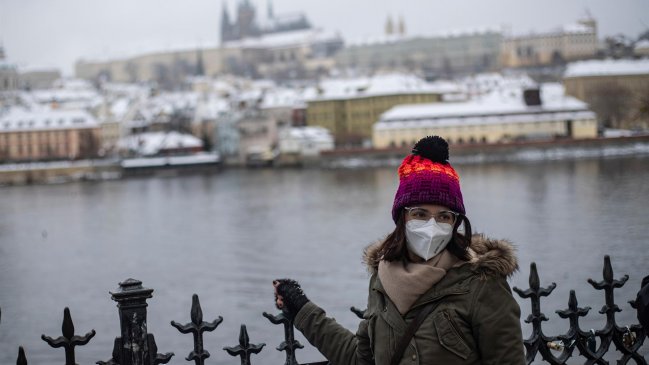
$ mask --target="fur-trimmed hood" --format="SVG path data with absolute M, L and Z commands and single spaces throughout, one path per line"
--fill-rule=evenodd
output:
M 470 264 L 473 270 L 483 275 L 490 276 L 500 275 L 509 277 L 518 270 L 518 261 L 515 253 L 515 249 L 512 243 L 503 239 L 491 239 L 480 234 L 474 234 L 472 238 L 470 249 L 471 259 L 467 264 Z M 369 246 L 364 250 L 363 261 L 367 266 L 369 273 L 376 273 L 378 268 L 378 264 L 381 259 L 379 249 L 383 241 L 379 241 Z

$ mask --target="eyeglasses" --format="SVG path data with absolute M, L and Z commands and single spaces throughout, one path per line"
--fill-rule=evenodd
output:
M 407 216 L 412 220 L 417 220 L 428 221 L 433 218 L 437 223 L 446 223 L 452 225 L 454 225 L 457 219 L 460 214 L 452 211 L 442 211 L 433 213 L 426 209 L 419 207 L 405 207 L 406 212 Z

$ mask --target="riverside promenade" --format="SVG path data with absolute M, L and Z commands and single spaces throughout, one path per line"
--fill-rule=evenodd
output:
M 649 135 L 585 139 L 561 139 L 549 141 L 530 141 L 488 144 L 466 144 L 449 146 L 455 163 L 485 163 L 503 161 L 519 161 L 542 160 L 565 158 L 588 158 L 649 153 Z M 118 179 L 125 176 L 150 174 L 153 170 L 125 172 L 119 159 L 104 160 L 86 160 L 0 164 L 0 185 L 23 185 L 35 183 L 57 183 L 82 180 L 103 180 Z M 288 164 L 280 157 L 272 166 L 277 168 L 298 166 L 314 168 L 358 168 L 391 165 L 398 165 L 402 157 L 409 152 L 409 147 L 396 147 L 385 149 L 361 148 L 341 148 L 321 153 L 320 157 L 301 160 L 291 159 Z M 208 168 L 183 168 L 183 172 L 211 172 L 220 170 L 212 167 Z M 242 167 L 241 164 L 224 161 L 223 167 Z M 174 171 L 165 173 L 173 175 Z

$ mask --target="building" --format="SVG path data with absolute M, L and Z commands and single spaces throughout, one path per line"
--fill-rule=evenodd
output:
M 0 162 L 60 160 L 71 160 L 97 157 L 100 145 L 99 134 L 100 136 L 99 124 L 93 116 L 83 110 L 54 110 L 46 108 L 33 110 L 14 108 L 5 114 L 0 115 Z
M 79 60 L 75 66 L 75 73 L 77 77 L 95 81 L 129 82 L 127 83 L 155 81 L 160 88 L 168 90 L 178 88 L 188 76 L 206 76 L 213 77 L 226 73 L 252 78 L 269 77 L 277 79 L 291 79 L 307 77 L 324 73 L 334 65 L 332 57 L 343 45 L 342 39 L 339 35 L 313 28 L 304 14 L 293 14 L 275 15 L 270 2 L 267 17 L 258 21 L 256 7 L 248 0 L 239 0 L 236 15 L 233 19 L 224 3 L 221 19 L 221 44 L 186 44 L 170 47 L 167 51 L 139 50 L 139 55 L 105 60 Z
M 601 127 L 606 128 L 629 129 L 649 129 L 649 115 L 648 111 L 649 97 L 649 59 L 640 59 L 638 60 L 595 60 L 576 62 L 568 65 L 564 74 L 563 82 L 567 94 L 586 102 L 598 115 Z
M 421 138 L 427 135 L 440 135 L 452 144 L 479 143 L 494 143 L 529 140 L 547 140 L 559 138 L 593 138 L 597 136 L 597 127 L 596 116 L 585 103 L 564 94 L 560 84 L 544 84 L 541 89 L 513 90 L 503 90 L 470 101 L 457 103 L 443 103 L 397 106 L 384 113 L 373 129 L 373 147 L 378 148 L 401 147 L 413 145 Z
M 24 90 L 47 89 L 51 88 L 54 85 L 55 81 L 61 79 L 61 74 L 58 69 L 50 68 L 21 68 L 19 78 L 19 87 Z
M 252 38 L 277 33 L 311 29 L 311 24 L 303 13 L 275 15 L 271 1 L 268 2 L 267 17 L 262 22 L 258 21 L 256 7 L 248 0 L 240 0 L 237 6 L 236 16 L 231 20 L 229 12 L 224 2 L 221 20 L 221 43 L 240 40 L 247 38 Z
M 372 126 L 379 118 L 382 113 L 396 105 L 437 102 L 442 99 L 442 93 L 432 85 L 419 78 L 412 75 L 400 74 L 385 74 L 367 78 L 337 79 L 325 80 L 318 85 L 316 95 L 307 100 L 307 125 L 324 127 L 332 133 L 338 146 L 369 144 L 372 134 Z
M 84 79 L 99 82 L 111 81 L 115 82 L 130 83 L 152 81 L 156 81 L 159 87 L 165 89 L 172 89 L 182 84 L 186 77 L 197 75 L 206 75 L 213 76 L 223 72 L 225 67 L 223 62 L 230 57 L 227 51 L 214 46 L 207 45 L 195 46 L 176 46 L 168 51 L 161 51 L 143 52 L 139 55 L 117 59 L 99 60 L 79 60 L 75 65 L 75 76 Z M 233 57 L 237 58 L 237 53 Z
M 559 29 L 543 33 L 533 33 L 507 37 L 502 41 L 501 63 L 503 67 L 529 67 L 551 65 L 562 65 L 567 62 L 595 57 L 599 48 L 597 33 L 597 24 L 595 20 L 589 17 L 578 21 L 576 24 L 567 25 Z
M 649 39 L 643 39 L 638 41 L 638 42 L 634 44 L 634 54 L 639 57 L 649 58 Z
M 288 164 L 298 164 L 303 162 L 308 159 L 313 159 L 318 157 L 322 151 L 326 151 L 334 149 L 334 140 L 332 135 L 326 129 L 319 127 L 287 127 L 280 129 L 278 138 L 279 152 L 279 156 L 280 162 Z
M 0 44 L 0 92 L 7 91 L 15 91 L 18 87 L 18 73 L 16 65 L 9 62 L 5 58 L 4 48 Z
M 277 121 L 272 117 L 256 108 L 248 108 L 242 111 L 241 118 L 237 124 L 237 128 L 239 136 L 239 153 L 238 160 L 248 165 L 261 165 L 272 164 L 278 154 L 278 130 Z
M 227 55 L 223 62 L 225 71 L 235 74 L 258 78 L 263 77 L 279 80 L 311 78 L 324 75 L 335 65 L 333 57 L 343 46 L 343 40 L 339 35 L 316 28 L 272 33 L 225 43 L 222 47 Z
M 169 132 L 150 132 L 128 136 L 121 139 L 118 143 L 118 147 L 122 155 L 127 156 L 145 157 L 148 156 L 171 156 L 192 154 L 203 151 L 203 145 L 201 140 L 193 136 L 174 131 Z
M 407 36 L 402 33 L 394 34 L 388 34 L 379 38 L 352 42 L 334 56 L 337 68 L 364 70 L 371 72 L 378 70 L 387 70 L 422 71 L 433 77 L 440 75 L 447 77 L 456 74 L 462 74 L 498 70 L 502 35 L 500 31 L 488 29 L 443 32 L 428 36 Z

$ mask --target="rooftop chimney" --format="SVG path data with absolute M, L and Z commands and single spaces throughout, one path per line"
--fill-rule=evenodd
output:
M 538 88 L 533 88 L 529 89 L 525 89 L 523 92 L 523 97 L 526 105 L 529 106 L 538 106 L 542 105 L 542 102 L 540 94 L 540 89 Z

